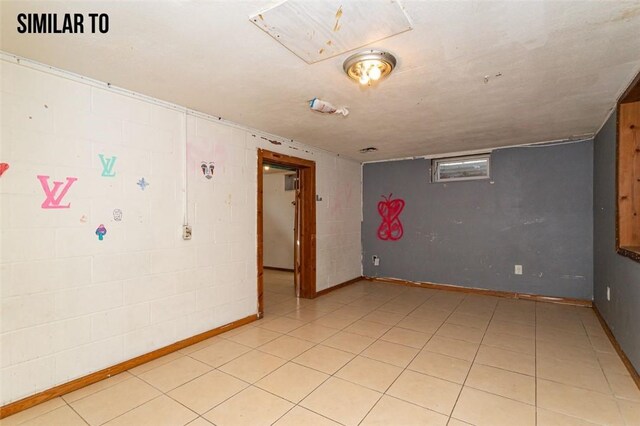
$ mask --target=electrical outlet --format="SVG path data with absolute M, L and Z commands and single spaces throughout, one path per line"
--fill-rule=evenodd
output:
M 523 271 L 522 265 L 515 265 L 514 272 L 517 275 L 522 275 Z
M 189 225 L 183 225 L 183 234 L 182 236 L 184 240 L 190 240 L 192 237 L 192 227 Z
M 373 265 L 375 266 L 379 266 L 380 262 L 380 258 L 376 255 L 373 255 L 372 257 Z
M 611 300 L 611 293 L 610 288 L 608 285 L 606 289 L 607 291 L 606 293 L 607 301 L 609 301 Z

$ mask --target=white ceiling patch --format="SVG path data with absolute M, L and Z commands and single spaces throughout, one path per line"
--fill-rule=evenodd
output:
M 328 0 L 323 1 L 288 0 L 251 17 L 251 21 L 300 58 L 310 64 L 320 61 L 412 29 L 411 23 L 401 4 L 394 0 L 351 1 L 347 0 L 339 1 Z

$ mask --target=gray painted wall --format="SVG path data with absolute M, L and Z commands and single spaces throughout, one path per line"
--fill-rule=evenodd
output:
M 363 219 L 362 232 L 364 256 L 363 265 L 365 275 L 546 295 L 591 299 L 593 291 L 593 141 L 552 146 L 522 147 L 494 151 L 491 160 L 492 179 L 446 183 L 429 183 L 430 160 L 422 159 L 365 164 L 363 168 Z M 406 205 L 400 216 L 404 229 L 404 237 L 397 241 L 384 241 L 377 238 L 377 229 L 381 222 L 376 203 L 390 193 L 405 200 Z M 514 275 L 514 264 L 523 264 L 523 275 Z M 380 256 L 380 267 L 373 266 L 371 255 Z
M 636 370 L 640 370 L 640 263 L 619 255 L 615 251 L 616 196 L 615 192 L 616 166 L 616 125 L 615 114 L 613 114 L 595 138 L 594 147 L 594 290 L 595 304 L 602 314 L 622 348 L 635 366 Z M 606 286 L 611 287 L 611 302 L 606 299 Z

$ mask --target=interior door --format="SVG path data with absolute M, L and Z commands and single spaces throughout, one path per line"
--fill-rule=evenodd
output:
M 294 206 L 295 210 L 294 217 L 294 236 L 293 240 L 294 244 L 294 285 L 296 297 L 301 297 L 301 256 L 300 245 L 301 215 L 301 202 L 300 179 L 300 173 L 297 169 L 294 186 L 295 190 Z

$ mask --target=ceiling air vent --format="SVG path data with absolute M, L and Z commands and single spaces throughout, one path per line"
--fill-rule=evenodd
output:
M 359 152 L 364 154 L 365 153 L 374 152 L 378 150 L 377 148 L 373 147 L 368 147 L 366 148 L 360 149 Z

